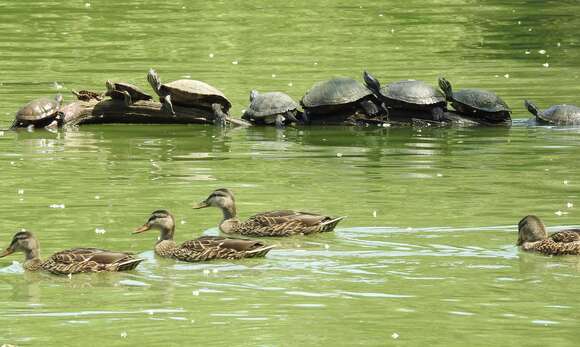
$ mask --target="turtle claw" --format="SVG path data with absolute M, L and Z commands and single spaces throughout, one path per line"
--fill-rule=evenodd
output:
M 132 105 L 133 102 L 131 96 L 127 91 L 123 91 L 124 102 L 127 107 Z
M 167 113 L 173 116 L 176 116 L 174 109 L 172 104 L 170 95 L 166 95 L 165 97 L 161 98 L 160 97 L 161 104 L 162 102 L 161 110 L 165 113 Z
M 216 104 L 212 104 L 212 108 L 214 117 L 213 121 L 214 125 L 222 127 L 225 127 L 227 124 L 227 114 L 224 113 L 220 104 L 214 103 Z
M 278 128 L 279 129 L 284 128 L 286 118 L 283 115 L 279 114 L 276 117 L 275 124 L 276 128 Z

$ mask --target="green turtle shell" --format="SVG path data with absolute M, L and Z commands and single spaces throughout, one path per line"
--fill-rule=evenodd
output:
M 36 121 L 55 116 L 59 109 L 60 103 L 52 98 L 44 97 L 31 101 L 18 110 L 15 118 L 20 121 Z
M 382 95 L 387 98 L 411 104 L 422 105 L 432 105 L 446 102 L 445 96 L 442 92 L 422 81 L 416 80 L 405 80 L 392 83 L 382 87 L 381 92 Z
M 493 113 L 498 112 L 511 112 L 511 110 L 507 104 L 496 94 L 490 91 L 475 89 L 463 89 L 452 93 L 453 100 L 452 101 L 460 103 L 468 107 L 481 111 Z
M 287 94 L 280 92 L 268 92 L 266 93 L 259 93 L 254 97 L 242 118 L 246 119 L 253 118 L 261 118 L 284 113 L 298 109 L 298 104 Z
M 545 110 L 538 112 L 537 117 L 546 122 L 558 125 L 580 125 L 580 107 L 572 105 L 561 104 L 552 106 Z
M 330 80 L 317 83 L 302 97 L 301 104 L 305 107 L 313 107 L 337 105 L 341 105 L 355 102 L 372 94 L 372 92 L 365 86 L 359 82 L 350 78 L 338 77 Z
M 212 104 L 217 103 L 221 104 L 224 108 L 226 113 L 231 107 L 231 103 L 227 97 L 218 89 L 204 82 L 190 79 L 182 79 L 162 84 L 160 87 L 171 95 L 171 100 L 176 104 L 184 106 L 196 106 L 211 107 Z

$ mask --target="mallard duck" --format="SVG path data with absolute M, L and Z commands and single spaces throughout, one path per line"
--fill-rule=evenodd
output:
M 217 207 L 221 209 L 223 213 L 223 218 L 219 225 L 219 229 L 225 233 L 236 233 L 244 235 L 261 237 L 268 236 L 280 237 L 283 236 L 290 236 L 298 234 L 308 234 L 333 231 L 336 226 L 344 217 L 340 217 L 334 218 L 317 214 L 287 210 L 272 211 L 259 213 L 251 217 L 246 221 L 242 222 L 236 218 L 236 210 L 234 194 L 229 189 L 217 189 L 210 194 L 205 200 L 193 207 L 199 209 L 209 207 Z
M 134 231 L 134 234 L 144 232 L 151 229 L 159 229 L 160 233 L 160 237 L 154 248 L 156 254 L 163 257 L 174 258 L 183 261 L 191 262 L 206 261 L 216 259 L 235 259 L 259 257 L 264 257 L 275 246 L 267 246 L 261 242 L 253 240 L 220 237 L 218 236 L 203 236 L 193 240 L 186 241 L 179 245 L 173 240 L 175 229 L 175 220 L 172 214 L 165 210 L 158 210 L 153 212 L 146 223 Z
M 39 242 L 31 232 L 25 231 L 15 233 L 9 246 L 0 254 L 0 258 L 11 254 L 18 251 L 25 253 L 24 269 L 30 271 L 46 271 L 56 274 L 65 275 L 86 272 L 112 272 L 132 270 L 136 268 L 144 259 L 136 258 L 131 253 L 119 252 L 93 248 L 79 248 L 64 250 L 56 253 L 44 261 L 40 259 L 40 253 Z
M 543 222 L 536 216 L 532 215 L 528 215 L 521 220 L 518 224 L 519 231 L 517 245 L 521 247 L 524 251 L 538 252 L 547 255 L 580 255 L 580 229 L 569 229 L 556 232 L 548 236 Z

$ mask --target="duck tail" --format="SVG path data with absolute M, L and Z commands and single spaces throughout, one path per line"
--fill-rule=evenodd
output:
M 265 246 L 254 249 L 246 252 L 247 257 L 263 257 L 272 249 L 276 247 L 275 245 L 268 245 L 270 246 Z
M 132 259 L 119 263 L 117 267 L 117 271 L 127 271 L 134 270 L 141 262 L 145 260 L 146 259 L 140 258 L 136 258 L 138 259 Z
M 345 218 L 346 218 L 346 216 L 343 216 L 325 221 L 320 224 L 320 232 L 328 232 L 333 231 L 339 222 Z

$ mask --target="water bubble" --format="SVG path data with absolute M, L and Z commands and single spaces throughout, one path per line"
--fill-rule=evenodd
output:
M 72 274 L 70 273 L 66 276 L 70 279 L 68 280 L 72 279 Z
M 531 51 L 527 50 L 525 52 L 526 56 L 527 55 L 531 54 Z
M 210 274 L 210 270 L 208 269 L 204 269 L 203 272 L 204 275 L 209 275 Z
M 185 220 L 181 220 L 180 223 L 182 225 L 186 224 L 187 222 Z
M 538 53 L 543 55 L 546 54 L 546 50 L 542 49 L 538 51 Z
M 87 3 L 89 2 L 85 3 L 85 7 L 88 8 L 89 8 L 91 7 L 91 3 Z
M 23 195 L 24 193 L 24 189 L 18 189 L 17 193 L 19 194 L 17 195 Z
M 509 74 L 505 74 L 504 77 L 505 78 L 507 79 L 511 77 L 510 76 Z
M 53 204 L 49 205 L 49 208 L 60 209 L 64 209 L 65 207 L 65 205 L 63 204 Z
M 375 209 L 372 213 L 373 217 L 376 218 L 377 216 L 377 212 Z
M 530 32 L 534 30 L 531 28 L 528 29 L 529 33 Z
M 556 215 L 561 216 L 565 214 L 569 214 L 566 212 L 564 212 L 559 210 L 553 213 Z
M 395 31 L 395 29 L 391 29 L 391 33 L 394 33 Z
M 318 66 L 318 62 L 314 62 L 315 67 L 317 64 Z
M 106 233 L 106 230 L 103 228 L 97 227 L 96 229 L 95 227 L 95 232 L 96 234 L 100 234 L 101 235 Z
M 518 21 L 517 24 L 520 25 L 523 23 L 520 21 Z
M 327 244 L 325 244 L 324 247 L 325 249 L 329 249 L 331 247 Z
M 441 173 L 437 173 L 436 176 L 439 177 L 443 177 L 443 174 Z
M 567 208 L 572 208 L 574 206 L 572 202 L 568 202 L 566 205 Z
M 569 183 L 569 181 L 568 180 L 564 180 L 563 183 L 564 185 L 568 185 Z
M 239 63 L 239 61 L 237 60 L 233 61 L 232 62 L 233 65 L 238 65 Z
M 98 195 L 97 195 L 93 198 L 96 200 L 100 200 L 100 196 Z
M 541 65 L 544 67 L 547 68 L 549 67 L 549 63 L 547 62 Z
M 557 42 L 557 47 L 561 47 L 561 43 L 559 42 Z
M 380 17 L 381 17 L 385 16 L 382 14 L 377 15 Z
M 200 294 L 199 290 L 193 290 L 192 292 L 192 296 L 199 296 Z
M 181 77 L 188 79 L 192 78 L 191 77 L 191 75 L 184 75 Z
M 212 53 L 210 53 L 209 56 L 209 58 L 214 58 L 214 54 Z
M 124 331 L 120 334 L 121 338 L 127 338 L 128 335 L 126 331 Z
M 394 333 L 390 336 L 394 339 L 398 339 L 400 335 L 399 334 L 395 332 L 396 333 Z
M 291 83 L 290 81 L 288 84 L 289 87 L 292 87 L 293 85 L 292 81 Z
M 336 154 L 337 157 L 340 158 L 344 155 L 343 154 L 339 152 L 339 153 Z

